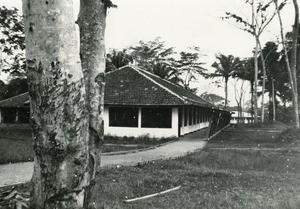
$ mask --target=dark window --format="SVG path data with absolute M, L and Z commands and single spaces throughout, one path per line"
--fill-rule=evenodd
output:
M 201 108 L 199 111 L 200 119 L 200 123 L 204 122 L 203 121 L 203 112 Z
M 197 124 L 197 109 L 195 108 L 193 108 L 193 117 L 194 115 L 193 119 L 193 123 L 194 125 Z
M 109 126 L 126 127 L 138 127 L 138 108 L 130 107 L 110 107 L 109 110 Z
M 179 127 L 183 127 L 183 114 L 182 116 L 183 112 L 183 108 L 179 107 L 178 109 L 179 113 L 178 111 L 179 117 Z
M 3 123 L 15 123 L 16 115 L 16 108 L 3 108 L 2 111 Z
M 201 109 L 197 108 L 197 124 L 201 123 L 200 122 L 200 110 Z
M 188 120 L 188 109 L 186 106 L 184 109 L 184 126 L 187 126 Z
M 153 128 L 171 128 L 172 126 L 172 108 L 142 108 L 142 127 Z
M 189 125 L 192 125 L 192 115 L 193 117 L 192 113 L 193 115 L 192 111 L 192 110 L 193 109 L 189 108 Z
M 21 123 L 29 123 L 29 118 L 30 114 L 29 107 L 28 109 L 22 108 L 23 109 L 19 109 L 18 114 L 18 122 Z

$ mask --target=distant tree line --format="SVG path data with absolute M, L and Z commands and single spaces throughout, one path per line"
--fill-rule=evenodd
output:
M 207 70 L 203 66 L 204 63 L 200 61 L 201 55 L 200 49 L 197 47 L 192 47 L 187 51 L 183 51 L 178 54 L 174 50 L 174 48 L 165 46 L 165 43 L 158 38 L 154 39 L 156 40 L 145 42 L 141 41 L 136 45 L 120 51 L 115 50 L 111 50 L 107 55 L 106 72 L 112 71 L 129 64 L 133 64 L 158 76 L 173 83 L 181 86 L 185 88 L 194 92 L 197 89 L 192 89 L 190 85 L 192 81 L 196 80 L 197 75 L 205 75 Z M 174 57 L 179 57 L 177 59 Z

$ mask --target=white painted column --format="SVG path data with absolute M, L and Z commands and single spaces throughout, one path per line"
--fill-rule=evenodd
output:
M 104 133 L 105 135 L 109 133 L 109 107 L 104 107 L 104 112 L 103 116 L 104 122 Z
M 140 106 L 138 109 L 138 128 L 141 128 L 142 124 L 142 109 Z
M 177 107 L 173 107 L 172 110 L 171 121 L 172 121 L 171 125 L 172 131 L 173 129 L 176 134 L 173 135 L 178 136 L 178 129 L 180 128 L 179 119 L 179 108 Z

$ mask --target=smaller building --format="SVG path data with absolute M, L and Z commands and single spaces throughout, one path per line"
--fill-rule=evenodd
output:
M 29 101 L 29 97 L 28 93 L 24 93 L 1 101 L 0 102 L 0 123 L 29 123 L 30 107 Z
M 233 124 L 242 123 L 246 124 L 250 123 L 254 123 L 254 116 L 247 112 L 242 112 L 240 116 L 238 111 L 231 111 L 231 118 L 230 123 Z

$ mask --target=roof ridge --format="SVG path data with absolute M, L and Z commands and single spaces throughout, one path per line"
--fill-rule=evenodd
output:
M 135 66 L 129 66 L 133 69 L 146 78 L 158 86 L 164 89 L 168 92 L 172 94 L 177 97 L 184 102 L 186 102 L 186 100 L 174 92 L 168 88 L 158 83 L 147 75 L 146 76 L 144 70 L 141 69 Z
M 107 72 L 106 73 L 106 74 L 110 74 L 124 69 L 129 67 L 133 67 L 133 65 L 132 64 L 128 64 L 128 65 L 123 66 L 114 70 Z
M 214 105 L 197 95 L 190 92 L 182 87 L 175 84 L 154 74 L 150 72 L 140 68 L 141 67 L 135 66 L 137 65 L 128 64 L 128 65 L 121 67 L 116 70 L 108 72 L 109 73 L 118 71 L 124 69 L 128 67 L 130 67 L 136 70 L 141 71 L 146 74 L 150 74 L 150 75 L 162 80 L 174 86 L 174 87 L 181 88 L 187 92 L 188 92 L 200 98 L 205 102 L 210 105 L 214 106 Z M 151 81 L 156 83 L 158 85 L 163 87 L 161 88 L 168 89 L 169 92 L 174 94 L 174 95 L 178 97 L 182 100 L 184 101 L 189 100 L 193 102 L 199 103 L 196 100 L 186 97 L 183 98 L 171 90 L 164 86 L 163 86 L 152 79 L 144 75 L 146 77 L 149 79 L 151 79 Z M 184 99 L 185 98 L 187 99 Z
M 177 88 L 180 88 L 191 94 L 193 94 L 193 96 L 199 97 L 200 98 L 206 103 L 210 105 L 214 106 L 214 105 L 197 95 L 180 86 L 173 83 L 154 74 L 148 71 L 142 69 L 138 67 L 136 67 L 136 68 L 144 73 L 149 74 L 152 76 L 154 76 L 172 85 Z M 193 102 L 194 102 L 198 103 L 199 102 L 195 100 L 187 97 L 185 96 L 183 96 L 183 99 L 184 101 L 189 100 Z M 166 87 L 163 88 L 166 88 L 175 94 L 180 97 L 180 96 L 175 93 Z
M 164 79 L 157 75 L 143 69 L 140 68 L 138 69 L 144 72 L 152 75 L 160 79 L 162 79 L 172 85 L 178 87 L 182 88 L 182 87 L 173 83 L 168 80 Z
M 22 96 L 26 94 L 29 94 L 29 91 L 22 93 L 18 95 L 16 95 L 12 97 L 10 97 L 6 99 L 0 101 L 0 104 L 7 101 L 15 98 L 18 97 Z

